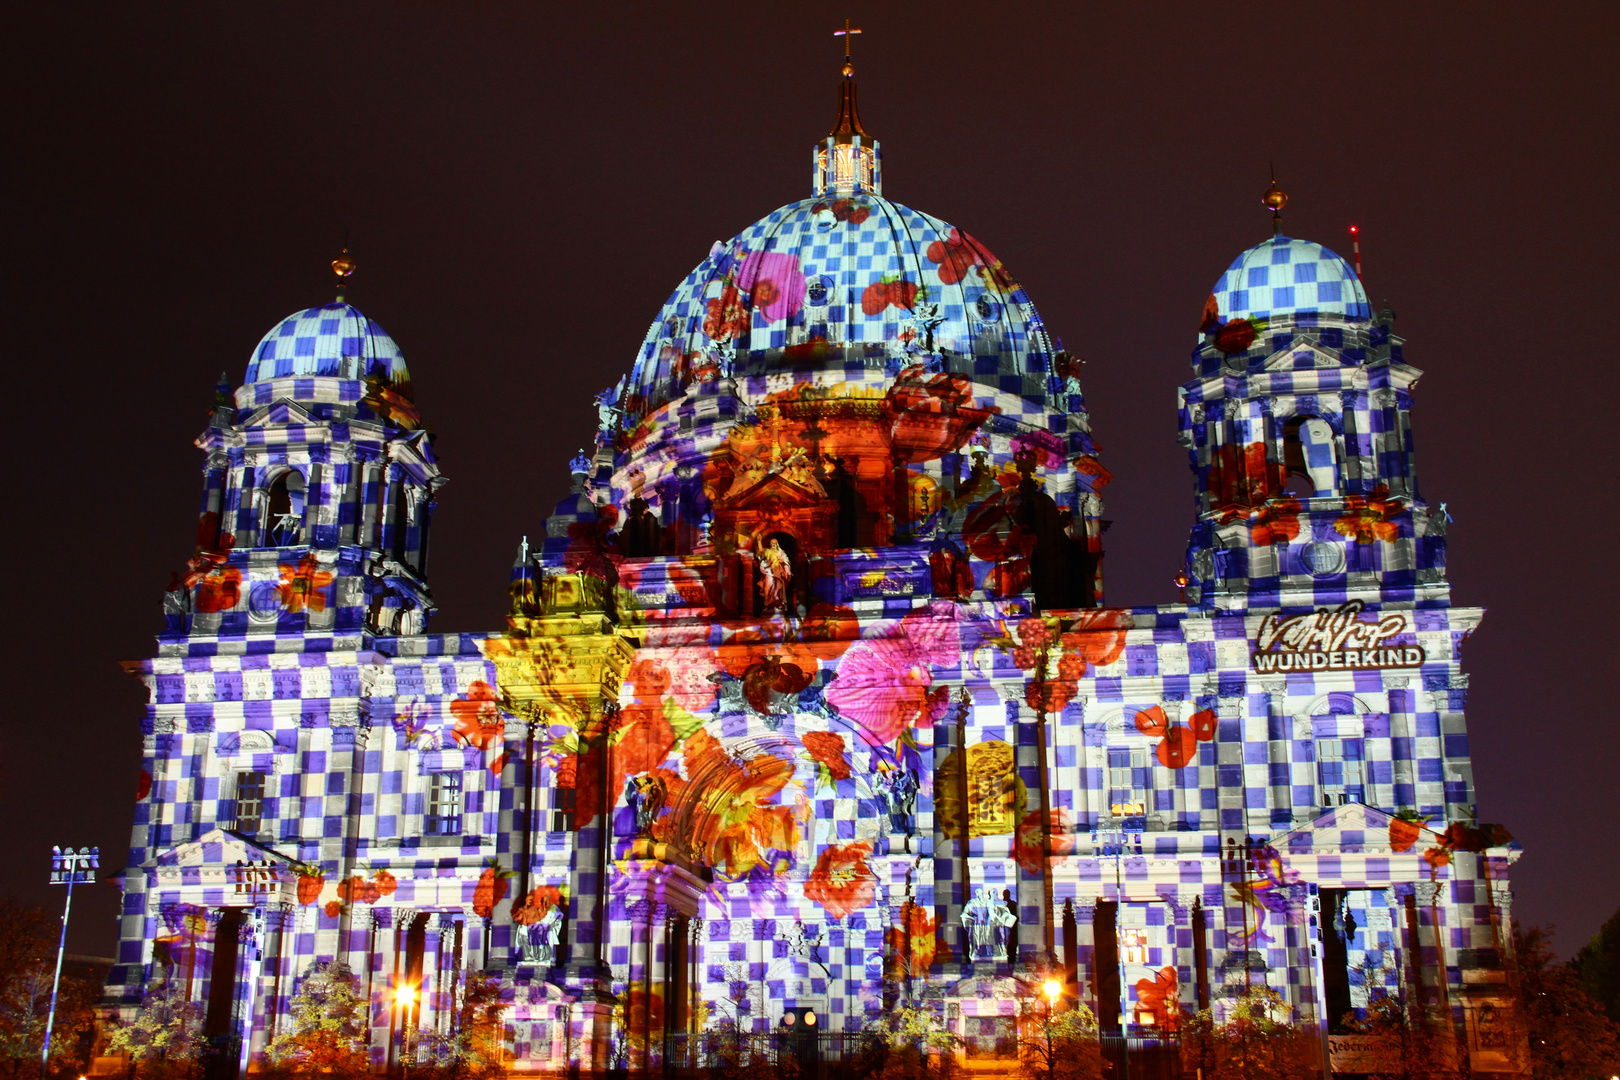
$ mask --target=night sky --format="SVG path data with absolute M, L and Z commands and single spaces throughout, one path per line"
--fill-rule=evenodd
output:
M 810 147 L 833 123 L 839 48 L 829 32 L 852 16 L 864 125 L 884 144 L 885 195 L 969 230 L 1008 264 L 1067 347 L 1087 360 L 1083 383 L 1108 468 L 1107 601 L 1118 606 L 1172 602 L 1193 503 L 1173 410 L 1206 294 L 1233 256 L 1270 234 L 1259 200 L 1272 162 L 1290 201 L 1285 231 L 1345 252 L 1347 225 L 1360 225 L 1369 297 L 1391 301 L 1409 361 L 1425 371 L 1413 413 L 1423 494 L 1448 503 L 1454 602 L 1490 609 L 1464 655 L 1480 816 L 1507 824 L 1527 850 L 1513 877 L 1520 920 L 1558 924 L 1560 951 L 1571 952 L 1620 904 L 1612 798 L 1616 757 L 1613 479 L 1617 273 L 1620 68 L 1608 53 L 1620 35 L 1616 5 L 1011 5 L 974 3 L 841 8 L 819 3 L 787 5 L 38 5 L 11 8 L 0 48 L 4 252 L 0 360 L 4 378 L 5 756 L 0 769 L 0 889 L 58 905 L 45 882 L 51 843 L 99 844 L 109 871 L 123 865 L 139 758 L 142 689 L 117 663 L 152 655 L 165 584 L 190 553 L 201 486 L 198 435 L 221 368 L 238 384 L 258 337 L 291 312 L 331 300 L 329 263 L 347 234 L 360 267 L 348 296 L 403 347 L 449 483 L 438 505 L 429 578 L 441 607 L 432 631 L 501 629 L 509 563 L 568 488 L 567 460 L 595 429 L 590 396 L 623 375 L 660 303 L 711 246 L 810 190 Z M 76 897 L 72 950 L 111 956 L 117 891 L 107 884 Z

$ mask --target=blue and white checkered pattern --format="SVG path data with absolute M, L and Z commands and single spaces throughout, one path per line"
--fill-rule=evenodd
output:
M 973 238 L 937 218 L 876 196 L 863 194 L 844 201 L 815 197 L 777 209 L 714 251 L 689 274 L 666 302 L 639 349 L 626 393 L 650 404 L 679 397 L 683 388 L 676 366 L 688 353 L 706 353 L 713 345 L 704 328 L 711 301 L 718 305 L 728 283 L 754 293 L 747 339 L 737 341 L 739 359 L 823 339 L 832 342 L 895 348 L 908 331 L 917 332 L 914 315 L 922 304 L 936 304 L 939 323 L 933 328 L 934 348 L 945 356 L 947 369 L 977 376 L 976 381 L 1016 394 L 1044 396 L 1053 345 L 1027 293 L 1007 276 L 996 257 Z M 761 301 L 746 257 L 763 253 L 788 256 L 802 279 L 802 303 L 781 317 L 767 318 L 768 301 Z M 903 304 L 886 302 L 876 313 L 862 307 L 869 287 L 887 281 L 908 283 L 926 290 Z
M 1338 315 L 1354 319 L 1366 319 L 1370 310 L 1362 285 L 1344 259 L 1319 244 L 1278 235 L 1241 253 L 1222 276 L 1213 289 L 1222 321 L 1241 318 L 1252 320 L 1304 314 Z
M 285 376 L 321 376 L 359 379 L 378 374 L 397 385 L 409 385 L 409 375 L 403 355 L 395 342 L 380 326 L 347 303 L 337 302 L 290 315 L 261 339 L 250 360 L 245 381 L 249 383 Z

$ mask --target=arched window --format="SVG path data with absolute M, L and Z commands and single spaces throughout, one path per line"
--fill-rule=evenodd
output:
M 292 546 L 301 542 L 303 513 L 305 506 L 305 488 L 303 476 L 296 470 L 289 469 L 278 475 L 269 488 L 263 525 L 263 546 Z
M 1337 494 L 1339 486 L 1336 448 L 1334 431 L 1326 420 L 1313 416 L 1290 418 L 1284 429 L 1283 461 L 1287 476 L 1285 491 L 1298 497 L 1331 497 Z
M 410 520 L 410 508 L 406 485 L 402 483 L 396 483 L 390 492 L 388 541 L 390 555 L 394 560 L 407 565 L 409 550 L 407 546 L 408 532 Z

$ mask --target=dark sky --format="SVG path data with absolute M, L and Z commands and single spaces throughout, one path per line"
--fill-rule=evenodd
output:
M 432 543 L 438 631 L 499 629 L 512 553 L 567 489 L 566 460 L 593 430 L 590 395 L 620 377 L 665 296 L 716 241 L 809 192 L 811 144 L 832 124 L 838 52 L 830 32 L 848 13 L 867 31 L 856 43 L 864 121 L 885 147 L 885 195 L 970 230 L 1008 263 L 1067 346 L 1088 360 L 1084 386 L 1109 469 L 1108 601 L 1170 603 L 1193 503 L 1173 410 L 1205 296 L 1231 258 L 1270 232 L 1259 200 L 1271 161 L 1290 196 L 1286 231 L 1343 251 L 1347 224 L 1360 224 L 1369 294 L 1396 307 L 1409 361 L 1426 371 L 1413 411 L 1425 497 L 1449 502 L 1454 601 L 1490 609 L 1464 656 L 1481 816 L 1508 824 L 1527 849 L 1513 880 L 1521 920 L 1557 923 L 1563 952 L 1579 946 L 1620 903 L 1612 804 L 1616 758 L 1614 556 L 1613 416 L 1620 111 L 1615 5 L 892 4 L 848 10 L 818 2 L 787 5 L 40 4 L 11 7 L 0 46 L 4 255 L 0 357 L 6 383 L 4 564 L 11 580 L 4 652 L 6 758 L 0 766 L 0 889 L 59 904 L 44 884 L 50 843 L 100 844 L 109 868 L 122 865 L 138 765 L 142 691 L 116 664 L 151 654 L 166 581 L 188 556 L 200 489 L 199 434 L 220 369 L 238 383 L 257 338 L 287 314 L 331 299 L 327 264 L 347 233 L 360 265 L 350 297 L 402 344 L 447 476 Z M 75 905 L 74 949 L 111 955 L 116 891 L 104 885 Z

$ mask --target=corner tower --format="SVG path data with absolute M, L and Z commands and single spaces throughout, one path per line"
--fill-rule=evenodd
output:
M 1282 235 L 1279 227 L 1272 237 L 1240 254 L 1218 280 L 1203 312 L 1200 342 L 1190 358 L 1196 377 L 1179 390 L 1179 437 L 1194 473 L 1197 515 L 1181 576 L 1189 603 L 1223 609 L 1305 606 L 1354 600 L 1432 605 L 1446 603 L 1444 509 L 1427 505 L 1419 493 L 1411 427 L 1411 395 L 1422 373 L 1405 362 L 1392 311 L 1371 312 L 1361 283 L 1345 260 L 1319 244 Z M 1277 212 L 1286 198 L 1273 184 L 1265 203 Z
M 355 266 L 346 254 L 334 262 L 341 288 L 335 302 L 295 313 L 270 330 L 253 351 L 243 385 L 232 395 L 222 374 L 209 426 L 195 442 L 207 455 L 196 549 L 184 575 L 176 575 L 166 601 L 165 647 L 179 648 L 202 637 L 246 637 L 292 633 L 330 633 L 357 648 L 361 635 L 419 634 L 433 608 L 425 579 L 433 501 L 444 482 L 413 400 L 410 376 L 400 349 L 381 327 L 345 301 L 341 286 Z

